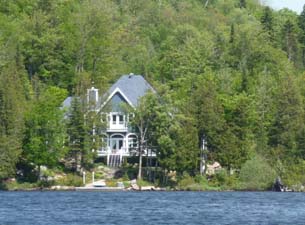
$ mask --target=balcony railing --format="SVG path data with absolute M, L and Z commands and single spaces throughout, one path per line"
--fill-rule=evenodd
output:
M 104 148 L 101 148 L 101 149 L 97 151 L 99 157 L 101 157 L 110 155 L 114 155 L 131 156 L 138 156 L 138 149 L 134 148 L 130 148 L 129 150 L 126 148 L 122 148 L 118 150 L 112 150 L 108 147 Z M 143 153 L 143 156 L 150 156 L 155 157 L 156 155 L 155 151 L 154 151 L 150 149 L 145 149 Z

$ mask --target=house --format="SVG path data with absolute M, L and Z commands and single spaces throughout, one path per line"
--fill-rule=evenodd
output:
M 99 148 L 97 150 L 97 156 L 105 159 L 108 166 L 114 166 L 112 167 L 120 166 L 124 157 L 131 157 L 137 155 L 138 145 L 138 136 L 135 128 L 130 125 L 130 117 L 133 116 L 126 112 L 124 104 L 136 109 L 139 99 L 145 95 L 148 91 L 155 92 L 151 85 L 140 75 L 129 74 L 121 76 L 110 88 L 106 93 L 100 96 L 99 94 L 99 90 L 93 87 L 87 90 L 87 100 L 89 107 L 89 111 L 93 111 L 100 115 L 101 120 L 107 124 L 103 129 L 95 128 L 94 127 L 93 132 L 99 131 L 98 135 L 101 139 Z M 68 108 L 71 103 L 71 97 L 68 97 L 63 104 Z M 144 154 L 149 155 L 154 157 L 156 155 L 151 151 L 147 150 Z

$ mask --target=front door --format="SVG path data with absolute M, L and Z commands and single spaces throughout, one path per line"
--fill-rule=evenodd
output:
M 123 146 L 123 138 L 112 138 L 111 141 L 111 149 L 112 153 L 118 153 L 121 148 L 122 150 Z

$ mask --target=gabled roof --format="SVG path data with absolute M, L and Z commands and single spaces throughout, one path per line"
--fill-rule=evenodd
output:
M 132 106 L 136 107 L 139 99 L 143 96 L 149 91 L 151 91 L 155 93 L 155 91 L 149 83 L 140 75 L 135 75 L 131 74 L 129 75 L 125 75 L 121 76 L 119 80 L 116 81 L 107 92 L 108 99 L 102 104 L 102 106 L 110 100 L 112 96 L 118 92 L 125 98 L 128 103 Z
M 145 95 L 148 91 L 152 91 L 154 93 L 156 92 L 153 88 L 141 75 L 136 75 L 130 74 L 128 75 L 124 75 L 119 78 L 110 88 L 104 96 L 100 98 L 97 104 L 96 109 L 96 110 L 100 110 L 116 93 L 119 93 L 132 107 L 136 107 L 139 99 Z M 73 98 L 77 98 L 75 97 L 70 97 L 72 96 L 66 98 L 62 104 L 62 108 L 70 109 Z

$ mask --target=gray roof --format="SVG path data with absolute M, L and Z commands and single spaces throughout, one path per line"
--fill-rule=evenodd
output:
M 109 95 L 117 88 L 119 88 L 122 92 L 134 106 L 137 106 L 138 101 L 141 97 L 145 95 L 147 91 L 151 90 L 154 94 L 156 92 L 155 91 L 149 83 L 140 75 L 135 75 L 132 74 L 128 75 L 124 75 L 120 77 L 121 78 L 115 82 L 111 87 L 107 93 Z
M 154 94 L 156 92 L 155 91 L 151 85 L 140 75 L 135 75 L 132 74 L 128 75 L 124 75 L 119 78 L 111 87 L 103 97 L 99 99 L 99 102 L 97 103 L 97 107 L 101 106 L 103 102 L 107 99 L 109 95 L 111 95 L 116 88 L 119 88 L 121 92 L 125 95 L 132 104 L 133 106 L 137 106 L 138 101 L 141 97 L 145 95 L 147 91 L 151 90 Z M 62 108 L 70 109 L 73 98 L 76 98 L 71 96 L 66 98 L 62 104 Z

